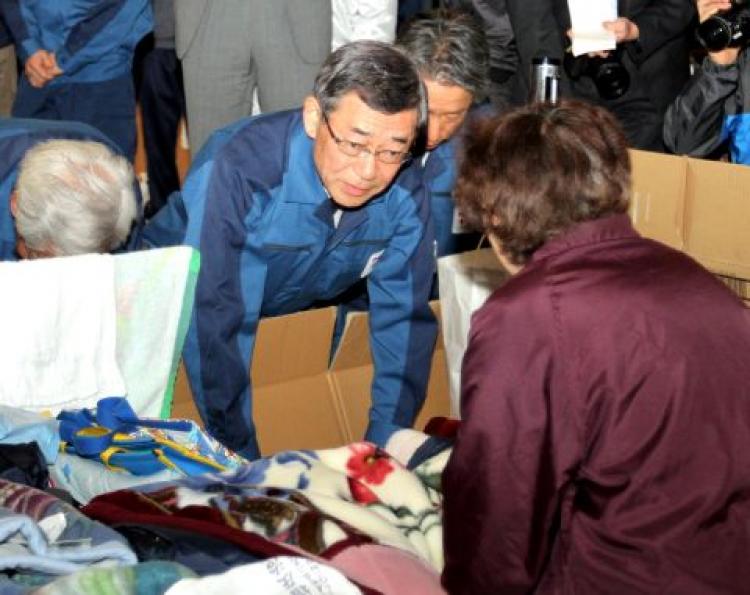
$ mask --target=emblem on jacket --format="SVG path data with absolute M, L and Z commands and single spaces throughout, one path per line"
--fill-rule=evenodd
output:
M 360 277 L 363 278 L 367 277 L 371 272 L 382 256 L 385 250 L 380 250 L 380 251 L 373 253 L 369 258 L 362 272 Z

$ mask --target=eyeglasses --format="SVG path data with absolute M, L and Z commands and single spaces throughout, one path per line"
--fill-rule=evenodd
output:
M 412 156 L 410 152 L 397 151 L 386 149 L 374 151 L 369 148 L 364 144 L 340 138 L 332 130 L 327 114 L 323 111 L 322 116 L 331 137 L 341 152 L 352 157 L 358 157 L 364 154 L 371 154 L 380 162 L 391 165 L 401 164 L 410 160 Z

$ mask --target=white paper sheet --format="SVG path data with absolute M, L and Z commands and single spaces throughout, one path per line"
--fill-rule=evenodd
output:
M 606 21 L 614 21 L 617 17 L 617 0 L 568 0 L 568 4 L 571 21 L 572 52 L 575 57 L 585 53 L 615 49 L 616 45 L 614 34 L 609 32 L 603 28 L 602 23 Z

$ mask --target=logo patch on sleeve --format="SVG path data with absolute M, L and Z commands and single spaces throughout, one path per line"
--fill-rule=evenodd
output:
M 384 250 L 380 250 L 380 251 L 373 253 L 369 258 L 361 274 L 361 278 L 365 278 L 370 274 L 377 263 L 378 263 L 384 252 Z

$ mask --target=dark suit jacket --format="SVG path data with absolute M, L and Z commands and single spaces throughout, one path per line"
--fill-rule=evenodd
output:
M 661 125 L 664 111 L 683 87 L 689 76 L 689 48 L 695 22 L 695 0 L 619 0 L 618 14 L 630 19 L 639 27 L 640 37 L 637 41 L 623 44 L 624 54 L 623 61 L 631 76 L 630 90 L 619 100 L 608 102 L 600 100 L 590 79 L 584 78 L 572 83 L 564 74 L 561 88 L 563 95 L 574 96 L 604 104 L 619 115 L 628 129 L 629 108 L 637 109 L 632 125 L 645 125 L 643 111 L 652 110 L 652 126 Z M 562 59 L 569 42 L 566 32 L 570 29 L 570 19 L 566 0 L 506 0 L 521 60 L 522 91 L 527 93 L 531 60 L 536 56 L 545 55 Z

